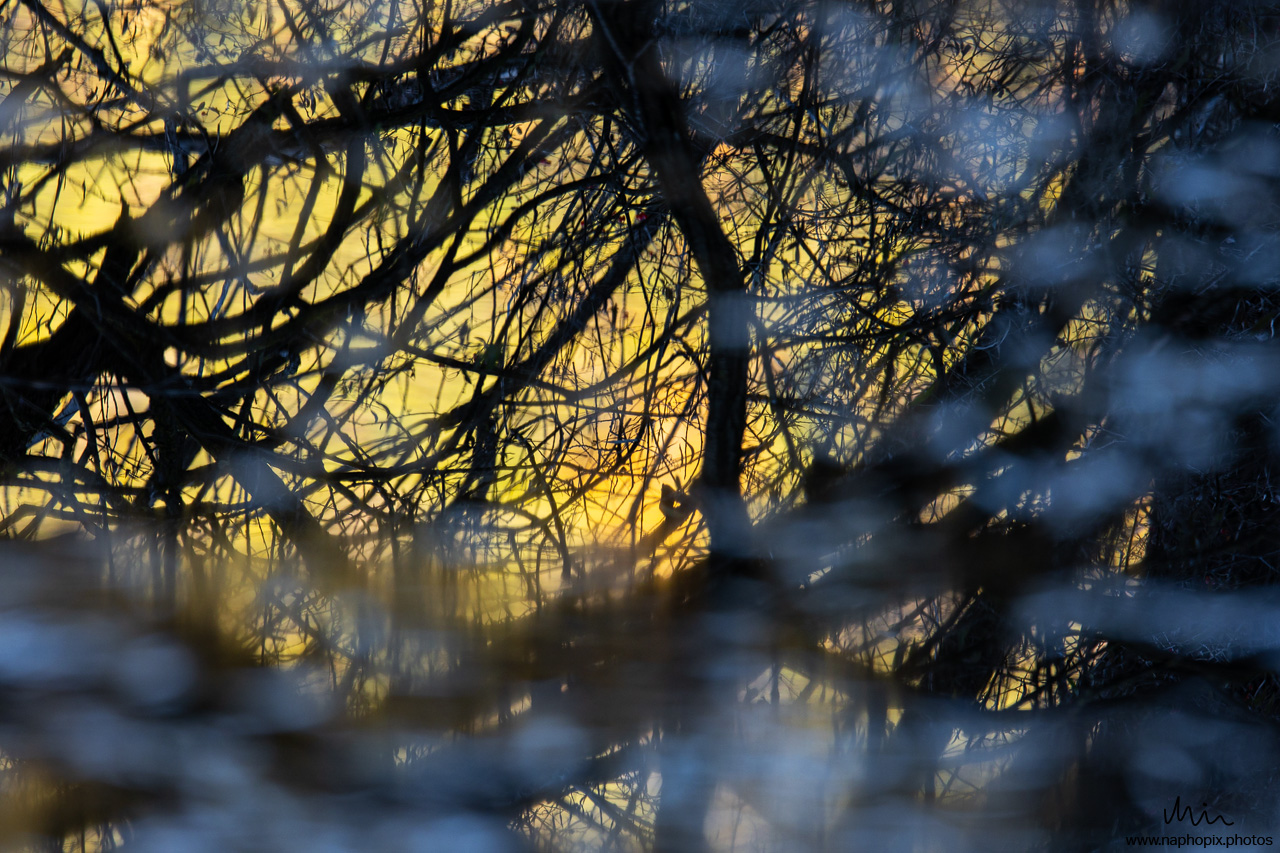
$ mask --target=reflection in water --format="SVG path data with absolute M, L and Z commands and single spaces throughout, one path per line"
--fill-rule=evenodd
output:
M 1207 780 L 1227 774 L 1238 784 L 1266 791 L 1276 746 L 1271 728 L 1236 709 L 1200 681 L 1110 711 L 1111 734 L 1081 732 L 1069 715 L 1023 707 L 994 714 L 904 686 L 874 668 L 854 673 L 843 656 L 816 663 L 771 647 L 769 625 L 742 615 L 702 616 L 696 625 L 645 624 L 652 611 L 635 604 L 568 610 L 486 636 L 462 628 L 387 635 L 388 613 L 366 601 L 346 599 L 318 631 L 331 653 L 306 652 L 285 666 L 266 668 L 245 644 L 209 633 L 216 611 L 188 611 L 176 623 L 151 619 L 142 592 L 101 587 L 101 555 L 63 544 L 39 550 L 8 547 L 1 603 L 7 616 L 0 638 L 0 681 L 6 697 L 5 728 L 12 773 L 4 823 L 7 847 L 36 842 L 41 833 L 81 823 L 87 846 L 174 849 L 521 849 L 554 838 L 557 849 L 630 849 L 652 844 L 655 809 L 663 790 L 707 781 L 714 790 L 702 824 L 713 849 L 764 848 L 817 849 L 1022 849 L 1050 843 L 1043 821 L 1074 806 L 1047 782 L 1080 771 L 1079 735 L 1107 737 L 1107 770 L 1090 778 L 1115 785 L 1152 819 L 1176 797 L 1199 796 Z M 1071 611 L 1118 636 L 1172 636 L 1186 624 L 1167 604 L 1191 594 L 1170 590 L 1151 602 L 1079 592 Z M 669 643 L 714 646 L 699 675 L 715 699 L 690 710 L 684 731 L 653 734 L 663 709 L 688 697 L 689 668 L 672 673 Z M 1275 601 L 1225 602 L 1224 615 L 1246 607 L 1257 624 L 1274 615 Z M 1100 790 L 1074 820 L 1111 820 Z M 1243 647 L 1264 653 L 1278 641 L 1260 634 Z M 1047 590 L 1023 604 L 1032 610 L 1060 598 Z M 1229 642 L 1212 636 L 1192 624 L 1200 642 Z M 1123 618 L 1127 608 L 1164 624 Z M 416 673 L 386 655 L 412 657 Z M 1224 620 L 1210 615 L 1203 623 L 1221 632 Z M 917 795 L 923 780 L 937 801 Z
M 1101 849 L 1161 823 L 1174 802 L 1201 803 L 1245 834 L 1269 832 L 1277 702 L 1274 631 L 1275 252 L 1272 19 L 1256 4 L 953 4 L 679 3 L 52 2 L 0 3 L 0 532 L 0 743 L 6 770 L 0 844 L 17 849 L 882 850 Z

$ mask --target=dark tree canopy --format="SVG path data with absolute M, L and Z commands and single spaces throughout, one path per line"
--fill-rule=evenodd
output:
M 1233 818 L 1235 833 L 1266 835 L 1278 817 L 1270 790 L 1280 748 L 1276 580 L 1280 281 L 1280 6 L 1260 0 L 1041 1 L 586 0 L 582 2 L 0 1 L 0 553 L 0 751 L 7 769 L 0 846 L 39 849 L 831 849 L 1108 849 L 1128 834 L 1163 831 L 1175 798 Z

